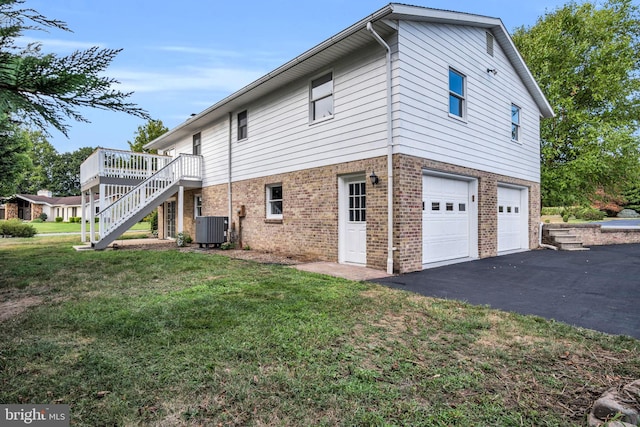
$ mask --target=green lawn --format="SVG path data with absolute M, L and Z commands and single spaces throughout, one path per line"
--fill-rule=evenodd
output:
M 77 237 L 0 239 L 0 315 L 6 318 L 0 324 L 0 403 L 62 403 L 71 405 L 72 426 L 300 425 L 513 426 L 581 426 L 594 399 L 609 387 L 640 378 L 640 340 L 610 336 L 530 316 L 521 316 L 457 302 L 428 298 L 374 285 L 301 272 L 291 268 L 231 259 L 218 250 L 207 253 L 173 250 L 151 251 L 130 250 L 74 252 Z
M 28 223 L 37 229 L 38 234 L 58 233 L 81 232 L 81 223 L 71 223 L 63 222 L 59 223 L 53 222 L 44 222 L 40 223 L 32 222 Z M 150 231 L 150 222 L 138 222 L 130 230 L 143 231 Z M 89 231 L 89 224 L 85 224 L 86 228 L 86 231 Z M 96 223 L 96 230 L 98 229 L 98 225 Z

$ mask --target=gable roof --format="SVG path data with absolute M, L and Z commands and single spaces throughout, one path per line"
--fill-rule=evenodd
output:
M 52 197 L 38 195 L 20 194 L 16 194 L 15 197 L 28 201 L 34 204 L 46 205 L 53 206 L 81 206 L 81 196 Z
M 518 51 L 501 19 L 474 14 L 395 3 L 391 3 L 305 52 L 201 112 L 193 116 L 173 129 L 145 145 L 146 149 L 160 149 L 168 147 L 177 138 L 187 137 L 197 132 L 206 124 L 221 118 L 242 107 L 249 102 L 300 78 L 311 74 L 355 50 L 373 42 L 371 34 L 366 30 L 367 23 L 371 22 L 378 33 L 383 36 L 392 34 L 394 30 L 387 22 L 405 20 L 477 27 L 489 30 L 505 52 L 516 72 L 535 101 L 543 117 L 554 117 L 553 110 Z

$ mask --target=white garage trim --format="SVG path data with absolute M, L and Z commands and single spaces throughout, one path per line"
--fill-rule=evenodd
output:
M 428 170 L 423 172 L 422 182 L 423 186 L 422 193 L 423 204 L 422 219 L 422 263 L 423 269 L 465 261 L 478 258 L 478 199 L 477 195 L 478 181 L 472 177 L 451 174 Z
M 498 212 L 497 211 L 498 219 L 498 255 L 516 252 L 524 251 L 529 249 L 529 241 L 528 220 L 529 216 L 528 195 L 528 188 L 506 184 L 499 183 L 497 188 Z

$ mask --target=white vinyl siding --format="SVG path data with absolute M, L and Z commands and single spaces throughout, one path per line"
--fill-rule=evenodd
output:
M 494 43 L 494 57 L 487 63 L 486 31 L 482 28 L 400 21 L 399 42 L 398 74 L 401 78 L 399 92 L 400 111 L 396 115 L 395 145 L 398 152 L 528 180 L 539 183 L 539 119 L 537 114 L 530 114 L 531 122 L 521 129 L 520 144 L 514 145 L 511 139 L 511 117 L 505 113 L 513 102 L 526 111 L 539 111 L 534 101 L 520 80 L 498 43 Z M 449 68 L 463 72 L 466 77 L 466 106 L 465 121 L 451 120 L 449 113 Z M 486 73 L 489 66 L 499 71 L 497 75 Z
M 309 92 L 310 78 L 305 78 L 248 106 L 251 112 L 251 137 L 246 143 L 233 145 L 233 179 L 239 180 L 305 169 L 384 155 L 386 151 L 386 112 L 384 51 L 376 48 L 368 52 L 352 56 L 333 65 L 334 105 L 334 118 L 309 125 Z
M 203 167 L 203 187 L 228 182 L 228 148 L 229 128 L 228 119 L 224 118 L 219 120 L 203 129 L 200 133 L 201 137 L 201 154 L 204 158 Z M 192 149 L 192 137 L 190 136 L 179 141 L 175 150 L 176 155 L 183 153 L 190 154 Z

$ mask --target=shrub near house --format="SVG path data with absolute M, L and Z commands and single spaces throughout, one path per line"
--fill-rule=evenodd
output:
M 6 221 L 0 221 L 0 235 L 3 237 L 33 237 L 37 232 L 35 228 L 32 225 L 24 223 L 19 220 L 10 220 Z

